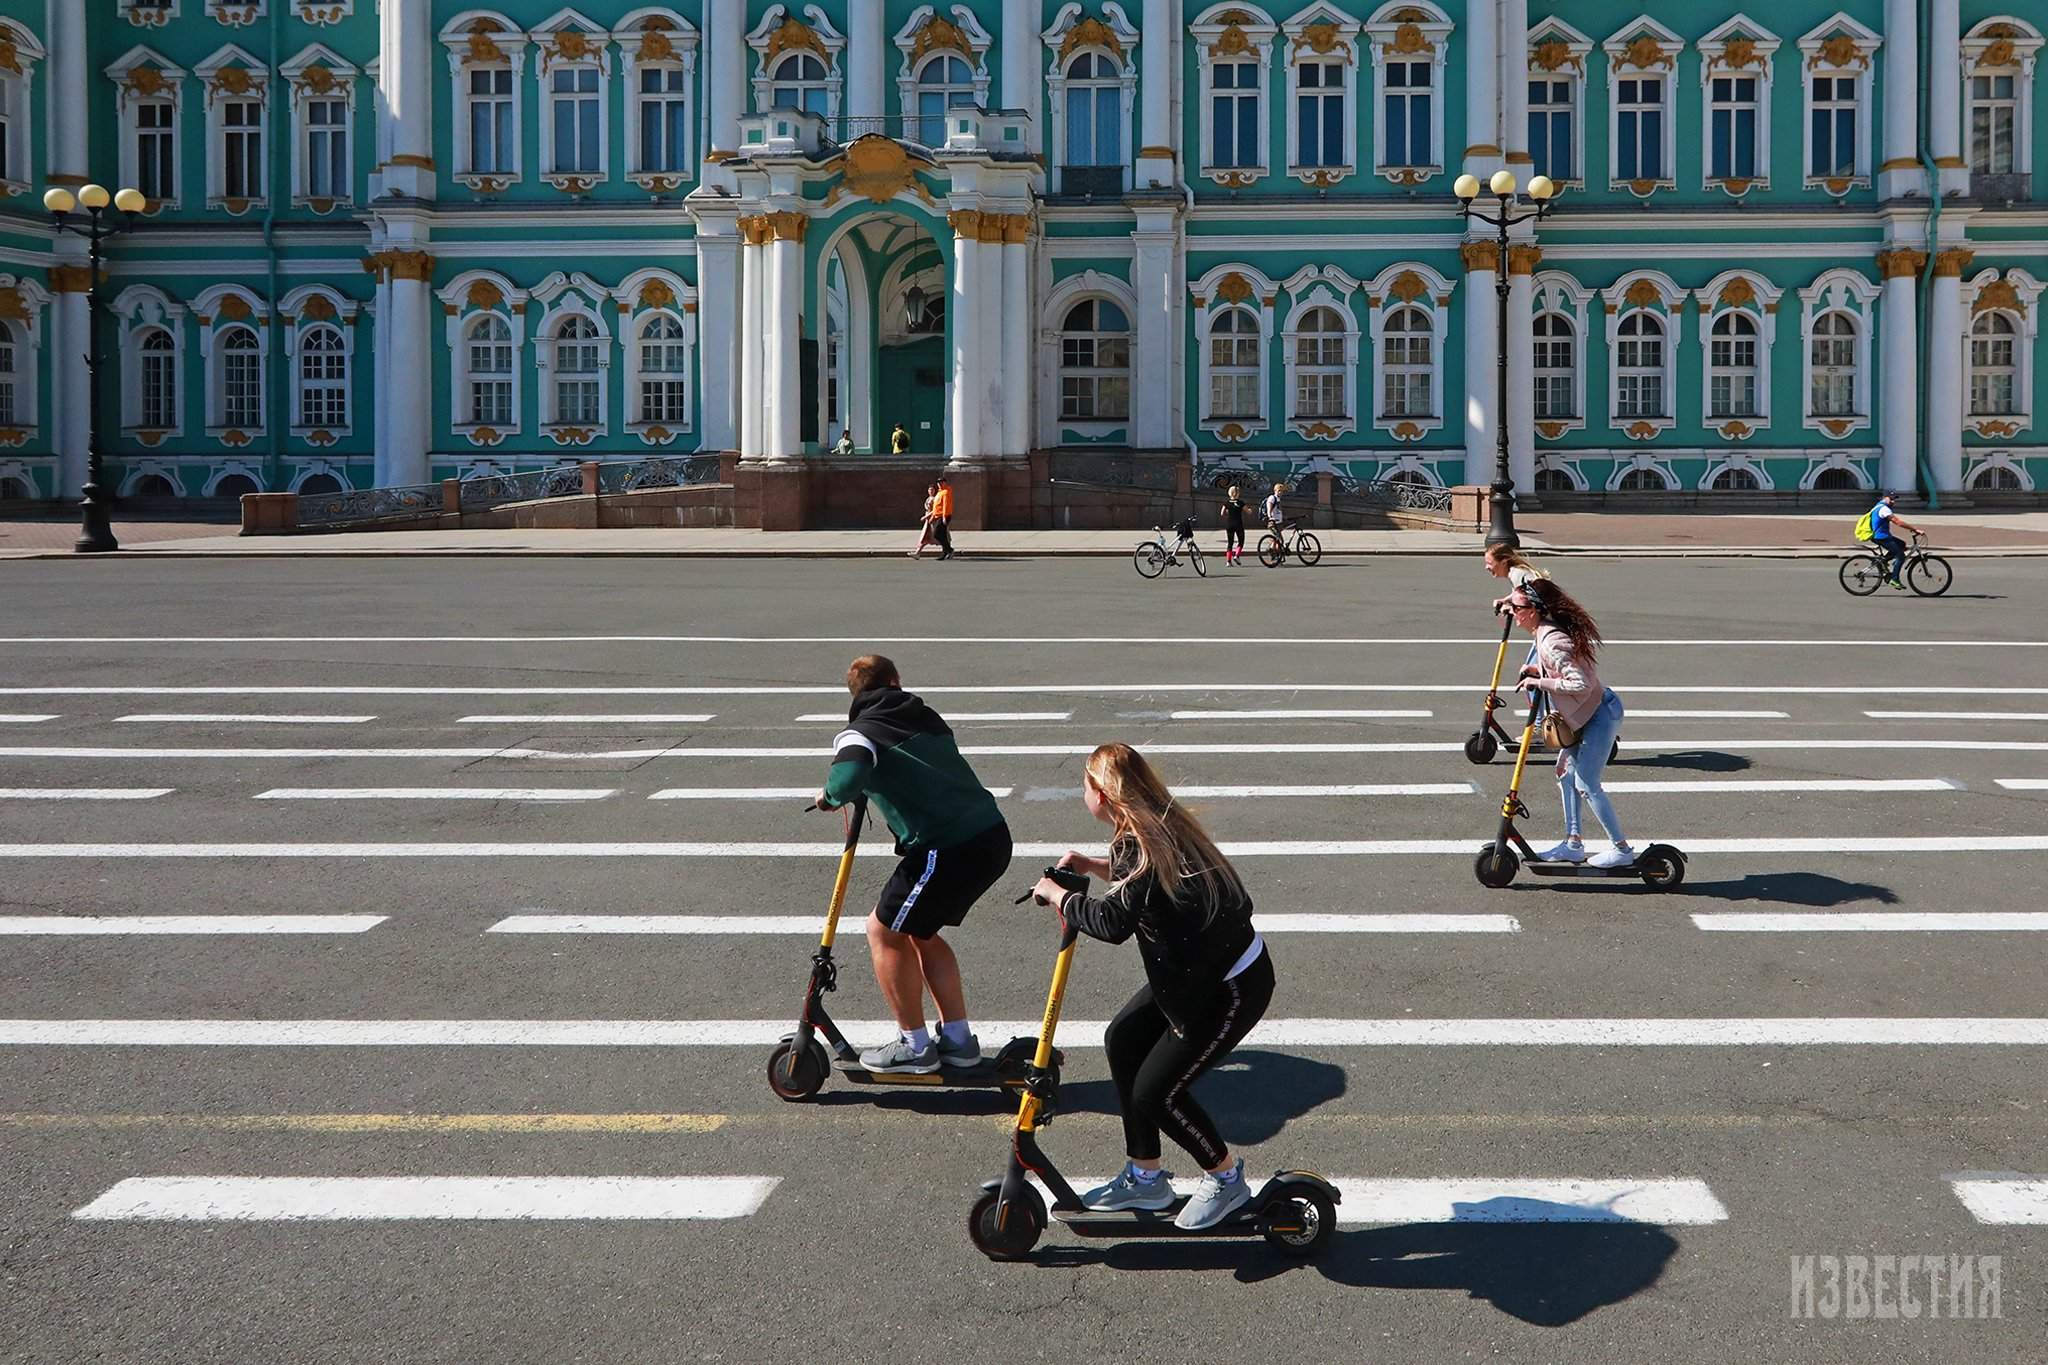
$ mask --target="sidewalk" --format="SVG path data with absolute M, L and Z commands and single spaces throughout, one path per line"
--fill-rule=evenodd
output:
M 902 554 L 915 537 L 908 531 L 849 530 L 772 533 L 740 529 L 485 530 L 370 532 L 246 537 L 224 531 L 218 523 L 115 523 L 123 557 L 183 558 L 556 556 L 679 557 L 883 557 Z M 1518 523 L 1526 549 L 1550 553 L 1607 553 L 1627 555 L 1837 556 L 1851 547 L 1849 518 L 1805 514 L 1748 515 L 1569 513 L 1536 513 Z M 1932 545 L 1958 555 L 2048 555 L 2048 510 L 1915 515 L 1928 528 Z M 1110 531 L 992 531 L 955 534 L 961 552 L 970 556 L 1128 556 L 1144 535 L 1136 530 Z M 1451 555 L 1474 553 L 1484 544 L 1481 533 L 1422 530 L 1318 530 L 1326 555 L 1418 554 Z M 76 523 L 46 519 L 0 522 L 0 558 L 71 558 Z M 1220 554 L 1221 531 L 1204 528 L 1201 545 Z

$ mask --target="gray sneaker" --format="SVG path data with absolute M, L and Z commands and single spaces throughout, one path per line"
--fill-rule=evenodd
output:
M 928 1074 L 938 1071 L 940 1064 L 940 1055 L 937 1045 L 928 1043 L 924 1050 L 916 1051 L 899 1035 L 895 1040 L 860 1053 L 860 1065 L 869 1072 L 897 1074 Z
M 1190 1231 L 1211 1228 L 1224 1221 L 1251 1200 L 1252 1192 L 1243 1174 L 1243 1162 L 1240 1157 L 1234 1169 L 1236 1179 L 1227 1182 L 1216 1176 L 1205 1173 L 1191 1198 L 1175 1219 L 1176 1227 Z
M 1081 1194 L 1081 1202 L 1091 1211 L 1163 1211 L 1172 1207 L 1177 1197 L 1172 1185 L 1170 1173 L 1162 1172 L 1156 1180 L 1140 1181 L 1127 1164 L 1125 1168 L 1114 1180 Z
M 945 1067 L 970 1068 L 980 1064 L 982 1057 L 977 1036 L 970 1033 L 963 1044 L 954 1044 L 941 1032 L 934 1038 L 940 1064 Z

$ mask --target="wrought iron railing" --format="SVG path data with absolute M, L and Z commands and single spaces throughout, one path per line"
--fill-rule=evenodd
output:
M 638 460 L 605 462 L 598 466 L 598 484 L 601 492 L 627 492 L 715 483 L 719 477 L 720 463 L 718 455 L 696 455 L 679 457 L 652 457 Z
M 463 512 L 482 510 L 510 503 L 524 502 L 581 494 L 583 490 L 582 470 L 578 464 L 565 464 L 546 469 L 513 474 L 491 475 L 463 480 L 460 485 L 460 504 Z
M 1386 480 L 1375 479 L 1355 482 L 1347 489 L 1339 488 L 1339 496 L 1359 501 L 1411 511 L 1450 514 L 1452 506 L 1450 489 L 1419 482 L 1398 479 Z
M 442 492 L 439 483 L 298 495 L 297 519 L 300 526 L 318 526 L 375 521 L 435 515 L 442 511 Z
M 1451 489 L 1412 479 L 1356 479 L 1334 468 L 1301 467 L 1280 474 L 1236 461 L 1205 463 L 1197 469 L 1197 485 L 1221 491 L 1235 485 L 1249 502 L 1261 500 L 1276 482 L 1287 482 L 1298 497 L 1311 476 L 1320 473 L 1333 480 L 1332 502 L 1335 507 L 1365 507 L 1449 516 L 1452 510 Z

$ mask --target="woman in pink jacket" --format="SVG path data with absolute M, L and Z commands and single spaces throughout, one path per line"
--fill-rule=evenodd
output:
M 1559 751 L 1556 769 L 1565 817 L 1565 841 L 1539 855 L 1545 861 L 1588 862 L 1580 833 L 1580 800 L 1588 804 L 1613 843 L 1613 850 L 1592 856 L 1592 866 L 1623 867 L 1635 861 L 1611 802 L 1601 786 L 1601 774 L 1614 747 L 1624 715 L 1623 701 L 1600 681 L 1594 663 L 1602 637 L 1589 612 L 1551 580 L 1535 579 L 1518 586 L 1509 599 L 1516 624 L 1534 636 L 1536 659 L 1522 669 L 1523 686 L 1533 693 L 1541 692 L 1553 711 L 1578 733 L 1576 743 Z

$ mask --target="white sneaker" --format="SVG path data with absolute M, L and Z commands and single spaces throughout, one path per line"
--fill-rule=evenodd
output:
M 1593 856 L 1589 861 L 1591 866 L 1598 868 L 1615 868 L 1631 866 L 1637 861 L 1634 851 L 1623 845 Z
M 1536 860 L 1542 862 L 1582 863 L 1587 861 L 1587 855 L 1583 846 L 1566 841 L 1538 853 Z

